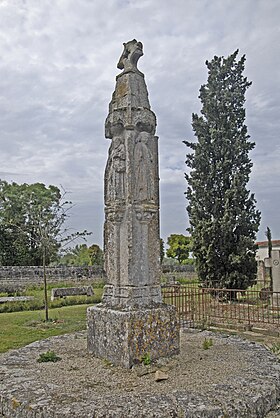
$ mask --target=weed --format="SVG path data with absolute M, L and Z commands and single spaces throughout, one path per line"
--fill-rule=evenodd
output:
M 202 345 L 202 348 L 205 350 L 209 349 L 212 345 L 213 347 L 213 342 L 212 338 L 208 338 L 210 339 L 205 338 Z
M 105 284 L 105 281 L 103 280 L 99 280 L 101 281 L 97 281 L 93 283 L 92 282 L 92 287 L 94 287 L 96 289 L 101 288 L 102 290 Z
M 105 359 L 103 359 L 103 363 L 105 367 L 112 367 L 113 365 L 109 360 Z
M 149 353 L 145 353 L 142 357 L 141 360 L 142 364 L 146 365 L 146 366 L 151 364 L 151 358 Z
M 185 418 L 185 413 L 183 409 L 181 407 L 178 412 L 178 418 Z
M 62 359 L 56 355 L 54 351 L 48 351 L 44 353 L 42 353 L 40 354 L 38 360 L 37 358 L 37 362 L 56 362 Z
M 12 405 L 12 408 L 15 409 L 19 407 L 21 403 L 17 399 L 13 397 L 11 401 Z
M 273 343 L 271 347 L 270 346 L 270 351 L 275 354 L 278 355 L 280 355 L 280 343 Z

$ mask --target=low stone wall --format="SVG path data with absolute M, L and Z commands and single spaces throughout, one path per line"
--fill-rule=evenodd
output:
M 197 279 L 197 274 L 193 265 L 174 265 L 176 266 L 163 265 L 162 268 L 162 275 L 163 281 L 165 281 L 168 283 L 174 283 L 180 279 L 185 278 L 183 279 L 193 280 Z
M 182 265 L 167 265 L 163 264 L 162 267 L 162 272 L 165 273 L 169 272 L 168 273 L 172 272 L 177 273 L 191 273 L 195 272 L 195 270 L 194 266 L 190 264 Z
M 43 267 L 31 266 L 0 266 L 0 292 L 10 291 L 43 284 Z M 62 267 L 47 267 L 46 271 L 49 284 L 70 283 L 78 284 L 99 282 L 103 280 L 106 281 L 105 273 L 102 267 L 90 266 L 80 267 L 64 266 Z M 176 281 L 180 278 L 192 279 L 196 278 L 196 273 L 193 266 L 189 265 L 183 266 L 162 266 L 162 276 L 164 280 L 169 283 Z
M 43 285 L 43 267 L 31 266 L 0 266 L 0 292 L 9 291 L 25 288 L 29 286 Z M 46 269 L 47 279 L 49 284 L 70 283 L 92 283 L 104 280 L 104 272 L 102 267 L 89 266 L 83 267 L 72 267 L 64 266 L 62 267 L 47 267 Z

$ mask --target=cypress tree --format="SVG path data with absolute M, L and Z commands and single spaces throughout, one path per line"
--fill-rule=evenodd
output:
M 204 286 L 216 288 L 245 289 L 255 283 L 257 267 L 255 258 L 256 250 L 255 242 L 260 220 L 260 213 L 256 208 L 256 201 L 254 196 L 247 188 L 252 166 L 248 153 L 254 148 L 255 144 L 250 141 L 245 123 L 245 92 L 251 84 L 243 74 L 245 62 L 245 56 L 237 60 L 238 50 L 227 58 L 215 56 L 210 62 L 206 61 L 206 65 L 208 69 L 208 79 L 206 84 L 201 86 L 199 98 L 202 104 L 201 115 L 192 114 L 192 125 L 197 141 L 193 142 L 183 141 L 193 151 L 187 155 L 186 165 L 190 168 L 190 173 L 185 175 L 188 183 L 186 195 L 188 202 L 187 210 L 189 215 L 190 229 L 193 240 L 193 253 L 196 259 L 196 267 L 198 275 Z
M 272 256 L 272 236 L 271 231 L 269 227 L 268 226 L 265 234 L 267 238 L 268 244 L 268 257 L 271 258 Z M 270 290 L 273 291 L 273 280 L 272 271 L 272 267 L 269 267 L 269 271 L 270 285 Z

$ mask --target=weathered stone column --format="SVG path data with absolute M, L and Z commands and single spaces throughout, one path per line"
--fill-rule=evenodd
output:
M 104 291 L 102 304 L 88 309 L 88 350 L 97 356 L 109 359 L 112 363 L 129 367 L 140 361 L 143 356 L 149 354 L 152 359 L 179 353 L 179 327 L 174 307 L 162 303 L 160 283 L 159 193 L 158 152 L 158 137 L 154 135 L 156 127 L 156 118 L 150 107 L 144 76 L 137 68 L 138 59 L 143 55 L 142 44 L 134 40 L 124 44 L 124 50 L 117 67 L 123 71 L 116 77 L 116 85 L 109 108 L 109 113 L 105 123 L 105 136 L 111 140 L 105 174 L 104 190 L 105 206 L 104 245 L 107 282 Z

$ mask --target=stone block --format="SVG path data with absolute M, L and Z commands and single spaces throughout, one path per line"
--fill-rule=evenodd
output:
M 118 287 L 110 285 L 105 285 L 102 300 L 102 302 L 113 307 L 115 305 L 119 307 L 149 307 L 155 303 L 157 304 L 162 302 L 161 288 L 160 285 L 142 286 L 120 286 Z
M 149 308 L 135 309 L 130 308 L 114 309 L 102 304 L 88 308 L 87 315 L 88 339 L 88 351 L 97 357 L 104 358 L 116 365 L 129 368 L 136 364 L 141 363 L 142 356 L 149 355 L 152 361 L 162 357 L 168 357 L 174 355 L 179 354 L 179 323 L 175 307 L 163 304 Z
M 59 298 L 70 296 L 77 296 L 81 295 L 92 296 L 94 295 L 94 292 L 92 286 L 83 286 L 82 287 L 78 287 L 58 288 L 53 288 L 51 291 L 51 301 L 54 301 L 56 298 L 61 297 Z

